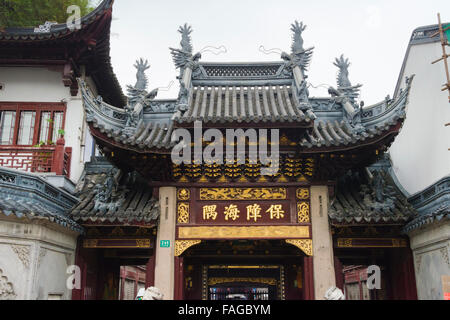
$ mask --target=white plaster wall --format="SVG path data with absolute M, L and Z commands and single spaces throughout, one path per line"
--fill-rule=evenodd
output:
M 174 300 L 174 264 L 175 244 L 176 210 L 176 187 L 161 187 L 159 190 L 159 200 L 161 211 L 157 234 L 155 268 L 155 287 L 159 288 L 164 295 L 163 300 Z M 170 248 L 160 248 L 160 240 L 170 240 Z
M 422 300 L 443 300 L 442 276 L 446 275 L 450 277 L 450 263 L 449 259 L 450 253 L 450 221 L 447 221 L 426 226 L 425 228 L 414 231 L 410 235 L 410 241 L 414 256 L 414 260 L 418 298 Z
M 50 225 L 37 224 L 29 222 L 6 218 L 5 220 L 0 220 L 0 268 L 2 272 L 2 276 L 6 277 L 13 287 L 15 299 L 37 300 L 47 300 L 50 294 L 59 295 L 61 299 L 71 299 L 71 290 L 67 289 L 66 282 L 69 275 L 65 273 L 68 266 L 74 263 L 77 234 L 71 231 Z
M 312 228 L 313 250 L 314 287 L 315 295 L 315 300 L 324 300 L 325 292 L 331 287 L 336 285 L 335 278 L 334 260 L 332 236 L 328 217 L 329 199 L 327 186 L 311 186 L 311 216 Z
M 450 173 L 450 127 L 444 127 L 445 123 L 450 123 L 450 105 L 448 101 L 448 91 L 442 92 L 441 89 L 446 80 L 443 62 L 432 65 L 431 62 L 442 56 L 442 50 L 439 42 L 427 44 L 412 45 L 408 55 L 402 78 L 415 74 L 410 94 L 406 120 L 400 133 L 390 149 L 390 153 L 393 163 L 393 169 L 399 181 L 409 194 L 413 194 L 424 189 Z M 405 86 L 402 79 L 403 88 Z
M 92 145 L 84 147 L 86 133 L 88 129 L 85 124 L 84 119 L 84 113 L 80 91 L 77 97 L 72 97 L 70 93 L 70 88 L 64 86 L 62 80 L 62 67 L 28 67 L 0 67 L 0 82 L 4 85 L 4 89 L 0 91 L 0 102 L 58 102 L 66 102 L 67 108 L 65 122 L 65 136 L 66 146 L 72 147 L 71 180 L 77 182 L 83 170 L 85 161 L 89 161 L 89 159 L 85 159 L 85 148 L 92 150 Z M 87 142 L 93 144 L 91 139 Z

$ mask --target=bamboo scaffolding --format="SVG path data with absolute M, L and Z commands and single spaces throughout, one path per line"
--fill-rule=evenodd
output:
M 432 64 L 434 64 L 441 61 L 441 60 L 445 62 L 444 63 L 446 73 L 447 83 L 443 85 L 442 91 L 448 90 L 449 92 L 449 104 L 450 102 L 450 76 L 448 66 L 448 60 L 447 60 L 450 56 L 450 55 L 446 53 L 446 47 L 448 44 L 448 42 L 445 37 L 444 34 L 445 31 L 450 30 L 450 26 L 448 26 L 444 29 L 442 25 L 441 20 L 440 13 L 437 14 L 438 18 L 439 31 L 431 35 L 430 37 L 434 37 L 439 34 L 442 48 L 442 53 L 443 51 L 442 57 L 432 62 Z

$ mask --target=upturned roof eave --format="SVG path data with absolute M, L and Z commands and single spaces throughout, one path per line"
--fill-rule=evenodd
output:
M 100 17 L 106 14 L 111 13 L 114 0 L 104 0 L 92 11 L 80 19 L 81 29 L 73 29 L 69 28 L 67 23 L 56 24 L 51 27 L 50 32 L 46 33 L 38 33 L 34 32 L 34 27 L 27 28 L 13 27 L 6 28 L 2 33 L 0 30 L 0 42 L 16 42 L 14 43 L 34 41 L 39 42 L 63 38 L 78 33 L 96 21 Z

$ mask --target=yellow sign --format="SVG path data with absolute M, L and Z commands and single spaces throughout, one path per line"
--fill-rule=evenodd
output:
M 283 208 L 283 204 L 269 204 L 267 203 L 246 205 L 239 203 L 232 203 L 228 205 L 221 203 L 219 204 L 210 204 L 202 206 L 202 220 L 206 222 L 208 221 L 220 223 L 229 222 L 245 222 L 243 221 L 254 223 L 261 222 L 260 220 L 267 222 L 269 220 L 278 220 L 278 222 L 285 222 L 289 215 Z M 183 213 L 187 218 L 182 221 L 184 222 L 179 221 L 179 223 L 188 223 L 188 215 L 184 213 L 189 210 L 188 206 L 186 203 L 187 208 L 181 207 L 178 208 L 179 214 Z M 241 217 L 241 210 L 247 213 Z M 289 207 L 285 202 L 284 207 Z
M 251 226 L 247 227 L 207 226 L 198 226 L 196 227 L 179 227 L 178 232 L 178 238 L 181 239 L 251 239 L 255 238 L 274 239 L 284 239 L 291 238 L 295 239 L 302 238 L 310 238 L 309 226 Z

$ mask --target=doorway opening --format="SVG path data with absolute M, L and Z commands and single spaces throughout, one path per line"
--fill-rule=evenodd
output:
M 312 277 L 308 270 L 305 274 L 304 261 L 306 255 L 300 250 L 282 240 L 222 240 L 212 241 L 208 240 L 190 248 L 183 254 L 183 268 L 184 282 L 183 299 L 190 300 L 282 300 L 290 299 L 295 300 L 305 299 L 305 277 Z

